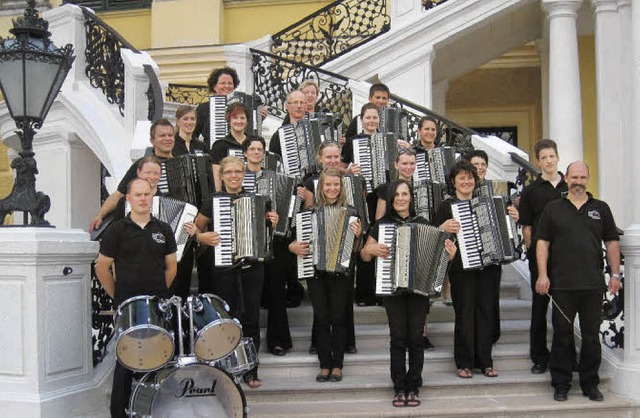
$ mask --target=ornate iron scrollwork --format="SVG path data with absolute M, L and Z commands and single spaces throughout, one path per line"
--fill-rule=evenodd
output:
M 92 285 L 91 289 L 92 301 L 92 332 L 93 354 L 93 365 L 94 367 L 102 361 L 106 354 L 106 348 L 114 333 L 113 320 L 111 313 L 113 310 L 113 302 L 101 285 L 95 273 L 95 265 L 91 264 Z
M 165 99 L 168 102 L 191 105 L 194 106 L 206 101 L 208 101 L 209 95 L 209 91 L 207 85 L 169 84 L 166 90 Z
M 603 344 L 610 348 L 624 348 L 624 288 L 621 287 L 617 295 L 613 295 L 608 292 L 605 292 L 602 309 L 602 322 L 600 326 L 600 335 Z M 607 285 L 611 274 L 611 269 L 607 259 L 605 250 L 604 254 L 605 265 L 604 274 Z M 624 257 L 621 253 L 621 275 L 620 279 L 623 287 L 624 285 Z M 618 233 L 623 233 L 619 229 Z
M 332 3 L 272 36 L 271 52 L 279 56 L 315 66 L 319 66 L 336 58 L 371 40 L 390 29 L 390 18 L 386 13 L 386 0 L 340 0 Z
M 422 3 L 423 7 L 427 10 L 431 9 L 444 3 L 448 1 L 449 0 L 423 0 Z

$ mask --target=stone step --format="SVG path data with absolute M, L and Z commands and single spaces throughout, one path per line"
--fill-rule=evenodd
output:
M 554 402 L 550 388 L 545 394 L 494 395 L 466 395 L 461 403 L 459 397 L 447 396 L 443 397 L 429 394 L 428 389 L 421 392 L 422 405 L 415 408 L 396 408 L 391 405 L 391 390 L 384 394 L 383 399 L 365 400 L 335 399 L 330 402 L 322 401 L 301 401 L 286 403 L 263 403 L 250 405 L 250 416 L 265 418 L 278 417 L 304 417 L 308 418 L 359 417 L 373 418 L 402 417 L 511 417 L 517 416 L 524 417 L 542 416 L 553 417 L 602 417 L 613 418 L 638 416 L 633 401 L 607 391 L 603 392 L 606 399 L 602 402 L 591 402 L 577 390 L 571 391 L 569 400 L 565 402 Z

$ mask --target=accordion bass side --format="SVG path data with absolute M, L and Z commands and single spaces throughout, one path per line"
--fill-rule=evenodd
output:
M 154 196 L 152 201 L 151 214 L 159 220 L 169 224 L 174 234 L 177 246 L 177 260 L 180 261 L 189 239 L 189 235 L 184 228 L 185 223 L 189 222 L 193 222 L 199 210 L 194 206 L 188 203 L 165 196 Z M 125 215 L 132 211 L 128 201 L 125 205 Z
M 456 160 L 455 148 L 451 147 L 437 147 L 437 148 L 426 150 L 419 150 L 416 154 L 416 168 L 413 177 L 414 181 L 423 181 L 428 180 L 446 184 L 450 170 Z
M 354 163 L 360 165 L 362 172 L 362 176 L 365 178 L 367 186 L 367 193 L 371 193 L 377 187 L 391 180 L 396 178 L 395 162 L 398 154 L 397 139 L 394 134 L 385 134 L 377 133 L 370 138 L 364 137 L 357 137 L 353 138 L 353 149 Z
M 383 133 L 394 133 L 399 138 L 406 140 L 408 140 L 409 136 L 408 121 L 409 115 L 407 111 L 401 108 L 391 107 L 379 107 L 379 131 Z
M 296 228 L 297 240 L 301 242 L 310 242 L 310 255 L 305 257 L 298 257 L 298 280 L 314 278 L 314 270 L 335 273 L 349 274 L 355 238 L 350 225 L 358 220 L 357 214 L 354 208 L 350 207 L 330 206 L 320 206 L 311 211 L 300 212 L 296 217 Z
M 214 189 L 211 161 L 208 155 L 199 156 L 193 155 L 184 155 L 166 160 L 161 162 L 162 172 L 160 181 L 158 183 L 158 190 L 172 198 L 190 203 L 195 206 L 200 207 L 203 202 L 209 199 Z
M 300 210 L 302 203 L 301 199 L 297 196 L 297 187 L 299 183 L 299 178 L 269 170 L 264 170 L 256 181 L 256 192 L 259 194 L 269 196 L 272 203 L 272 210 L 276 211 L 279 217 L 278 223 L 274 228 L 274 235 L 282 237 L 289 237 L 291 230 L 291 225 L 296 215 Z
M 379 229 L 379 237 L 378 242 L 387 245 L 390 250 L 390 257 L 376 259 L 376 294 L 381 296 L 394 294 L 399 292 L 406 291 L 428 296 L 440 293 L 448 265 L 448 255 L 444 245 L 447 235 L 444 231 L 430 225 L 415 223 L 408 223 L 403 225 L 387 224 L 380 224 Z
M 435 215 L 435 211 L 443 200 L 446 192 L 446 185 L 444 184 L 430 181 L 423 181 L 415 182 L 412 187 L 416 214 L 425 218 L 430 222 L 432 221 Z
M 266 215 L 271 209 L 271 201 L 267 196 L 257 195 L 239 195 L 235 196 L 224 195 L 220 196 L 213 196 L 213 231 L 220 233 L 221 243 L 214 248 L 214 266 L 219 267 L 232 266 L 241 261 L 258 262 L 270 261 L 272 254 L 272 226 Z

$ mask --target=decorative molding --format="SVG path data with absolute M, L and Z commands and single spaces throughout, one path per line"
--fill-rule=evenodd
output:
M 309 4 L 318 4 L 319 8 L 331 2 L 330 1 L 308 0 L 224 0 L 224 5 L 225 9 L 242 8 L 261 6 L 275 6 L 286 5 Z

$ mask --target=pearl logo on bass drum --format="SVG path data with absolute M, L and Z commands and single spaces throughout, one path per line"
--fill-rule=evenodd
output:
M 179 387 L 175 397 L 178 398 L 203 397 L 210 396 L 216 396 L 215 389 L 218 380 L 213 380 L 210 387 L 200 387 L 196 386 L 194 380 L 191 378 L 186 378 L 179 383 Z

